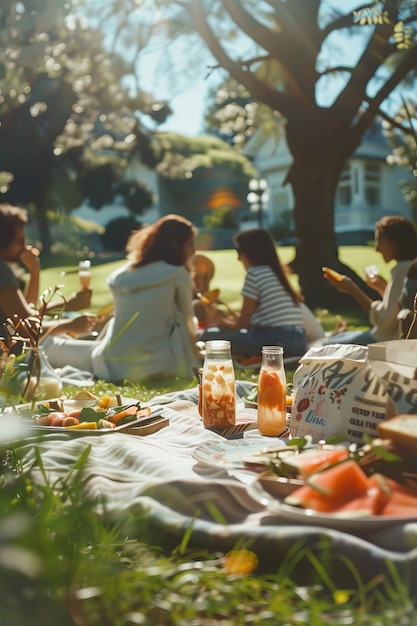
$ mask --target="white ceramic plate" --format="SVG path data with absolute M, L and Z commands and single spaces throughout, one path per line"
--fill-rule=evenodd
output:
M 254 499 L 267 507 L 271 513 L 276 513 L 283 519 L 293 523 L 332 528 L 338 530 L 349 532 L 356 532 L 365 533 L 377 531 L 385 527 L 417 521 L 417 511 L 415 517 L 360 516 L 351 516 L 339 514 L 326 514 L 289 505 L 283 502 L 283 497 L 265 490 L 259 479 L 257 479 L 247 487 L 249 495 Z
M 214 441 L 206 442 L 197 446 L 192 453 L 193 457 L 200 463 L 216 467 L 231 468 L 248 468 L 244 461 L 253 455 L 262 451 L 279 447 L 285 447 L 285 443 L 278 438 L 274 438 L 269 441 L 249 441 L 244 439 L 240 439 L 228 441 Z

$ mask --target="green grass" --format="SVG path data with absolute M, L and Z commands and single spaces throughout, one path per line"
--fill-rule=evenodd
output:
M 93 512 L 95 503 L 85 498 L 83 469 L 89 450 L 59 484 L 50 484 L 45 474 L 45 485 L 35 484 L 30 471 L 21 472 L 18 447 L 13 454 L 7 445 L 0 449 L 0 601 L 2 626 L 47 626 L 72 624 L 65 607 L 70 603 L 73 609 L 83 613 L 83 626 L 123 626 L 133 624 L 179 626 L 198 625 L 205 626 L 266 625 L 280 626 L 353 624 L 357 626 L 405 626 L 417 624 L 414 616 L 415 600 L 410 595 L 407 581 L 399 578 L 393 565 L 387 578 L 379 577 L 365 584 L 359 571 L 351 570 L 355 583 L 340 588 L 335 585 L 324 564 L 327 558 L 338 568 L 338 556 L 324 547 L 323 560 L 319 560 L 300 543 L 294 547 L 272 573 L 255 572 L 247 575 L 230 575 L 225 572 L 223 554 L 191 551 L 188 546 L 188 534 L 173 550 L 163 538 L 155 545 L 155 529 L 150 527 L 146 516 L 123 520 L 124 524 L 107 523 Z M 222 297 L 237 308 L 240 302 L 239 292 L 244 276 L 243 268 L 237 260 L 235 251 L 214 251 L 206 254 L 216 263 L 216 274 L 212 284 L 222 290 Z M 122 394 L 137 397 L 144 401 L 156 394 L 193 385 L 193 381 L 174 378 L 159 383 L 127 385 L 121 389 L 99 380 L 91 390 L 98 395 L 121 390 Z M 93 266 L 93 312 L 112 300 L 105 282 L 106 276 L 124 260 Z M 67 266 L 42 270 L 42 289 L 64 283 L 63 292 L 66 296 L 78 288 L 77 275 L 60 275 L 60 271 L 75 268 Z M 359 272 L 363 266 L 381 261 L 372 248 L 342 248 L 341 258 Z M 314 582 L 299 586 L 293 572 L 307 565 L 314 573 Z M 291 261 L 293 251 L 290 247 L 280 251 L 283 262 Z M 256 373 L 244 371 L 238 377 L 256 380 Z M 38 453 L 36 464 L 42 468 L 42 458 Z M 127 532 L 131 523 L 135 534 Z
M 221 289 L 221 298 L 227 302 L 232 308 L 239 309 L 241 302 L 240 290 L 243 284 L 245 272 L 242 264 L 238 259 L 235 250 L 203 251 L 215 263 L 216 271 L 211 286 Z M 348 265 L 363 277 L 363 267 L 372 264 L 378 264 L 381 269 L 381 275 L 387 278 L 390 270 L 381 262 L 381 256 L 370 246 L 354 246 L 340 248 L 340 260 Z M 111 301 L 111 294 L 106 283 L 107 276 L 115 269 L 121 266 L 126 261 L 122 259 L 106 263 L 92 263 L 92 278 L 93 298 L 91 310 L 95 312 Z M 72 273 L 61 276 L 61 271 L 74 271 L 75 265 L 55 267 L 42 270 L 41 279 L 41 290 L 63 284 L 62 293 L 67 296 L 79 288 L 77 275 Z M 289 263 L 294 255 L 294 247 L 283 247 L 278 250 L 282 263 Z M 296 286 L 296 278 L 293 278 L 294 283 Z
M 118 523 L 107 522 L 93 511 L 97 502 L 85 498 L 83 469 L 90 453 L 88 447 L 74 466 L 56 485 L 51 483 L 38 452 L 35 464 L 45 475 L 43 486 L 32 480 L 30 471 L 21 472 L 18 446 L 12 454 L 4 449 L 0 451 L 2 481 L 0 491 L 0 598 L 2 626 L 69 626 L 67 607 L 82 617 L 82 626 L 124 626 L 137 624 L 163 626 L 198 624 L 202 626 L 271 625 L 284 626 L 353 624 L 357 626 L 413 626 L 415 620 L 406 580 L 401 580 L 393 565 L 387 577 L 379 576 L 365 583 L 360 573 L 346 558 L 340 558 L 323 542 L 320 558 L 299 541 L 277 565 L 273 571 L 244 574 L 227 574 L 223 554 L 190 551 L 186 531 L 181 543 L 172 550 L 161 534 L 155 546 L 156 530 L 144 514 L 132 513 Z M 352 581 L 339 587 L 331 576 L 332 568 L 350 570 Z M 304 570 L 309 570 L 308 582 L 296 582 Z

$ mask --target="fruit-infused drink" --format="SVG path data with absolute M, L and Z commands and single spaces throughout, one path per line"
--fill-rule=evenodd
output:
M 206 428 L 217 430 L 226 428 L 235 425 L 236 415 L 236 403 L 235 380 L 234 369 L 230 351 L 230 342 L 219 340 L 206 342 L 206 354 L 204 362 L 202 377 L 202 413 L 203 423 Z
M 262 362 L 258 382 L 258 398 L 257 402 L 258 420 L 258 429 L 260 434 L 268 436 L 278 436 L 286 429 L 286 381 L 285 372 L 283 364 L 283 348 L 278 346 L 264 346 L 262 349 Z
M 91 263 L 89 260 L 79 261 L 79 269 L 78 273 L 80 284 L 82 289 L 89 289 L 91 281 Z

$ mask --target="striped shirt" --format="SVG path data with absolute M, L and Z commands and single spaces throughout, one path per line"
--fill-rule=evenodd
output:
M 295 305 L 291 297 L 285 289 L 272 269 L 268 266 L 253 266 L 248 269 L 242 290 L 241 295 L 257 301 L 258 305 L 251 317 L 250 326 L 263 327 L 296 326 L 303 327 L 302 307 Z

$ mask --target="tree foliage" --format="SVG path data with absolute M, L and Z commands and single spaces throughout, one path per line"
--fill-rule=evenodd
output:
M 151 95 L 139 90 L 131 91 L 122 84 L 131 74 L 130 64 L 119 54 L 109 54 L 105 47 L 102 33 L 90 24 L 80 10 L 82 2 L 58 0 L 3 0 L 0 10 L 0 47 L 3 61 L 0 72 L 0 192 L 2 201 L 35 207 L 39 229 L 46 249 L 50 244 L 47 212 L 52 209 L 69 211 L 78 206 L 85 197 L 91 200 L 94 209 L 112 201 L 116 195 L 125 196 L 125 203 L 132 212 L 140 213 L 152 203 L 150 195 L 137 180 L 123 185 L 120 180 L 132 154 L 144 144 L 147 148 L 149 138 L 138 118 L 139 113 L 162 122 L 171 111 L 165 103 L 155 102 Z
M 392 97 L 398 87 L 414 81 L 417 67 L 416 13 L 414 1 L 384 0 L 365 3 L 358 2 L 354 10 L 345 8 L 344 4 L 317 0 L 154 0 L 151 4 L 161 11 L 148 27 L 153 37 L 165 35 L 176 41 L 182 36 L 195 39 L 197 33 L 209 54 L 210 71 L 225 70 L 255 101 L 268 107 L 285 121 L 286 140 L 293 159 L 286 181 L 292 188 L 294 199 L 294 217 L 298 244 L 294 266 L 300 277 L 301 286 L 310 304 L 324 306 L 334 292 L 322 279 L 321 266 L 339 266 L 334 226 L 334 200 L 339 177 L 346 161 L 360 144 L 363 136 L 378 115 L 390 119 Z M 130 12 L 130 22 L 124 18 L 122 30 L 126 31 L 134 20 L 141 22 L 141 12 Z M 114 1 L 116 6 L 132 11 L 132 3 Z M 319 95 L 327 91 L 329 95 L 327 101 L 321 100 Z M 143 5 L 139 0 L 134 3 L 136 8 Z M 123 21 L 118 13 L 119 25 Z M 347 54 L 353 50 L 358 54 Z

